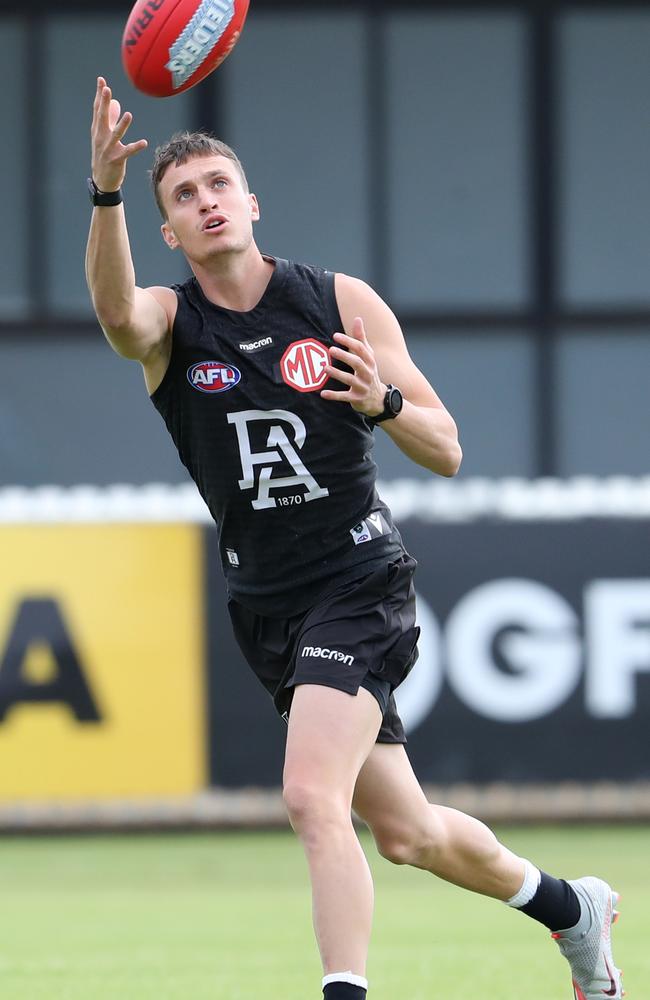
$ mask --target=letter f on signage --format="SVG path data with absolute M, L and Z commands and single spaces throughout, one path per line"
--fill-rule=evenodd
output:
M 622 718 L 634 714 L 636 707 L 635 674 L 643 672 L 650 673 L 650 580 L 638 579 L 634 580 L 598 580 L 588 585 L 585 595 L 585 611 L 588 670 L 586 681 L 586 705 L 592 715 L 598 718 Z

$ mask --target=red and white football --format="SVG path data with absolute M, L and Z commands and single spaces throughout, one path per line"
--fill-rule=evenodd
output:
M 153 97 L 166 97 L 178 94 L 197 84 L 220 65 L 235 47 L 241 33 L 249 7 L 249 0 L 137 0 L 127 21 L 122 40 L 122 60 L 126 74 L 137 89 Z

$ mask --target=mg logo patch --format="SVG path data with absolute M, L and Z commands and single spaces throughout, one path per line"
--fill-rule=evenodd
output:
M 323 387 L 329 376 L 324 368 L 330 361 L 328 349 L 316 339 L 307 339 L 292 343 L 286 350 L 281 358 L 280 365 L 283 380 L 290 386 L 300 392 L 313 392 Z
M 216 361 L 206 361 L 195 364 L 188 369 L 187 376 L 190 383 L 197 390 L 208 393 L 218 393 L 233 388 L 241 379 L 241 373 L 236 367 Z

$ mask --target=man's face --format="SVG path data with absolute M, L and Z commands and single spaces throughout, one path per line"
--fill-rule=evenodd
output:
M 235 163 L 226 157 L 217 155 L 194 158 L 179 166 L 170 165 L 159 184 L 159 194 L 167 214 L 167 220 L 162 227 L 163 237 L 170 248 L 181 248 L 190 261 L 205 265 L 212 257 L 228 252 L 243 252 L 252 242 L 252 223 L 260 218 L 256 197 L 245 190 L 240 173 Z

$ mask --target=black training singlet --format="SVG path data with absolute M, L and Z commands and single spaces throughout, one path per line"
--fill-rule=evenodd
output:
M 278 259 L 268 286 L 258 305 L 248 312 L 231 311 L 209 302 L 194 277 L 175 288 L 178 300 L 169 367 L 152 400 L 165 422 L 181 457 L 217 524 L 222 563 L 230 596 L 261 614 L 284 616 L 306 609 L 318 595 L 403 549 L 389 511 L 375 493 L 376 466 L 372 458 L 373 432 L 367 420 L 346 403 L 323 400 L 319 393 L 328 380 L 322 370 L 334 332 L 343 330 L 334 292 L 334 273 Z M 345 391 L 346 385 L 329 379 L 328 387 Z

